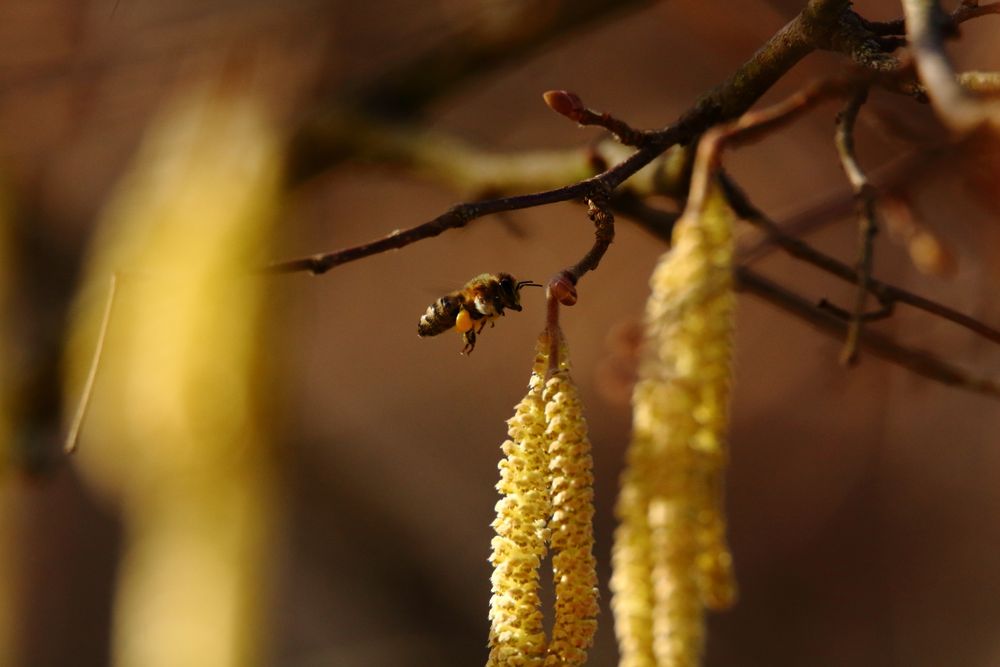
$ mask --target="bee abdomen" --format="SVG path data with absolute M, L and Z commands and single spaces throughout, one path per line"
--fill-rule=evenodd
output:
M 434 336 L 451 329 L 455 324 L 457 316 L 462 306 L 462 299 L 454 295 L 450 295 L 441 298 L 431 305 L 420 319 L 417 332 L 419 336 Z

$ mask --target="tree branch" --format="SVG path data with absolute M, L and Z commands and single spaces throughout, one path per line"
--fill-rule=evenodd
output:
M 992 379 L 972 376 L 957 367 L 942 361 L 929 352 L 900 345 L 884 334 L 867 329 L 859 336 L 859 345 L 867 352 L 905 368 L 919 375 L 935 381 L 985 395 L 1000 400 L 1000 385 Z M 820 330 L 841 340 L 846 335 L 848 323 L 839 317 L 804 298 L 767 279 L 746 267 L 737 267 L 734 275 L 737 289 L 750 292 L 789 313 L 808 322 Z
M 292 142 L 288 177 L 292 186 L 305 181 L 338 163 L 345 157 L 339 143 L 340 135 L 330 130 L 337 127 L 344 116 L 369 116 L 399 120 L 413 118 L 434 101 L 443 97 L 473 79 L 527 57 L 564 35 L 649 4 L 649 0 L 579 0 L 552 4 L 553 11 L 545 13 L 543 20 L 539 20 L 540 14 L 531 2 L 522 6 L 526 15 L 509 22 L 509 28 L 500 34 L 490 34 L 488 39 L 474 29 L 463 32 L 392 69 L 347 91 L 339 91 L 318 109 L 303 119 Z
M 1000 399 L 1000 385 L 991 379 L 973 377 L 927 352 L 907 347 L 876 331 L 865 330 L 859 338 L 859 346 L 865 351 L 934 381 Z M 764 277 L 746 266 L 737 266 L 734 270 L 735 288 L 756 295 L 799 319 L 806 321 L 837 340 L 843 340 L 846 335 L 848 325 L 843 313 L 837 314 L 821 304 L 816 304 Z M 672 221 L 656 215 L 649 216 L 641 209 L 632 209 L 626 216 L 669 245 L 671 239 Z M 727 191 L 736 186 L 726 178 L 722 182 Z M 855 275 L 848 266 L 842 265 L 848 275 Z
M 427 222 L 359 246 L 271 264 L 262 270 L 271 273 L 308 272 L 320 274 L 342 264 L 393 249 L 398 249 L 420 240 L 436 236 L 449 229 L 463 227 L 473 220 L 489 214 L 596 196 L 614 191 L 627 179 L 675 144 L 689 142 L 713 125 L 742 114 L 789 69 L 835 29 L 838 15 L 848 7 L 846 0 L 811 0 L 806 8 L 773 36 L 725 82 L 703 97 L 676 122 L 658 131 L 646 133 L 645 145 L 622 162 L 593 177 L 567 186 L 524 195 L 460 204 Z
M 953 24 L 957 26 L 969 20 L 990 14 L 1000 14 L 1000 1 L 984 5 L 962 2 L 955 8 L 950 17 Z M 904 18 L 881 22 L 869 21 L 859 17 L 866 29 L 879 36 L 897 36 L 906 34 L 906 23 Z
M 950 61 L 944 50 L 944 38 L 953 28 L 952 20 L 934 0 L 903 0 L 907 38 L 910 43 L 917 71 L 934 108 L 946 124 L 959 133 L 967 133 L 985 125 L 1000 127 L 1000 101 L 982 99 L 972 95 L 960 84 Z M 980 7 L 966 7 L 967 11 L 975 10 L 984 13 L 1000 3 Z
M 481 30 L 468 30 L 368 82 L 348 96 L 356 100 L 351 106 L 385 117 L 407 117 L 425 108 L 428 103 L 453 91 L 473 78 L 498 69 L 530 55 L 564 35 L 650 4 L 650 0 L 577 0 L 573 2 L 554 3 L 551 11 L 539 12 L 537 6 L 527 3 L 518 10 L 523 14 L 506 21 L 507 28 L 500 34 L 483 35 Z
M 867 88 L 862 88 L 851 97 L 843 110 L 838 114 L 835 136 L 835 143 L 842 166 L 854 191 L 858 223 L 858 258 L 855 270 L 857 289 L 840 363 L 851 365 L 857 362 L 858 342 L 861 332 L 866 300 L 870 289 L 873 258 L 873 242 L 877 229 L 875 215 L 876 191 L 859 165 L 854 151 L 854 129 L 857 116 L 867 97 Z
M 802 240 L 785 234 L 778 226 L 750 201 L 738 186 L 725 173 L 720 173 L 720 181 L 729 202 L 739 217 L 762 229 L 776 245 L 795 258 L 805 261 L 835 276 L 853 284 L 857 284 L 857 272 L 846 264 L 821 252 Z M 994 343 L 1000 344 L 1000 331 L 976 319 L 941 304 L 925 298 L 893 285 L 871 278 L 869 282 L 870 291 L 882 304 L 903 303 L 961 326 Z
M 627 146 L 641 146 L 646 143 L 647 139 L 646 133 L 633 128 L 626 122 L 608 113 L 597 112 L 586 107 L 578 95 L 564 90 L 551 90 L 543 93 L 543 98 L 548 106 L 554 111 L 572 120 L 582 126 L 598 126 L 604 128 L 613 134 L 620 143 Z

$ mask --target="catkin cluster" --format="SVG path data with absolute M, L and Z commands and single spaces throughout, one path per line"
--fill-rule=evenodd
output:
M 528 393 L 517 406 L 514 417 L 508 421 L 508 439 L 503 445 L 504 458 L 499 465 L 501 476 L 497 488 L 503 497 L 498 503 L 491 559 L 493 567 L 489 667 L 582 665 L 596 629 L 597 601 L 596 563 L 592 553 L 593 481 L 590 445 L 580 399 L 565 362 L 546 379 L 548 364 L 548 336 L 543 334 L 539 341 Z M 555 589 L 555 611 L 551 642 L 546 640 L 538 591 L 540 563 L 551 548 Z M 565 346 L 561 346 L 560 358 L 565 360 Z
M 612 604 L 623 667 L 688 667 L 700 664 L 704 641 L 704 609 L 726 609 L 735 599 L 731 556 L 726 543 L 721 480 L 727 456 L 724 444 L 730 377 L 733 304 L 731 277 L 732 243 L 732 216 L 721 197 L 715 193 L 698 216 L 686 215 L 677 224 L 672 250 L 661 259 L 651 278 L 652 291 L 646 310 L 647 344 L 633 398 L 633 434 L 616 510 L 619 521 L 613 549 Z

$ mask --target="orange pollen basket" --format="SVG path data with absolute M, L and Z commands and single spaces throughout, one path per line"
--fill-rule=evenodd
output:
M 473 321 L 471 316 L 466 310 L 462 309 L 458 314 L 456 319 L 455 328 L 459 333 L 465 333 L 473 328 Z

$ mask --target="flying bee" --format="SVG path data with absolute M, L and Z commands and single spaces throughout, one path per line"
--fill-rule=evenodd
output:
M 477 334 L 481 333 L 487 323 L 493 326 L 496 319 L 504 314 L 505 309 L 521 311 L 519 292 L 524 287 L 541 287 L 542 285 L 530 281 L 518 281 L 508 273 L 484 273 L 472 279 L 461 289 L 440 298 L 430 306 L 420 319 L 417 331 L 420 337 L 433 336 L 453 328 L 462 335 L 465 343 L 462 353 L 469 354 L 474 350 Z

